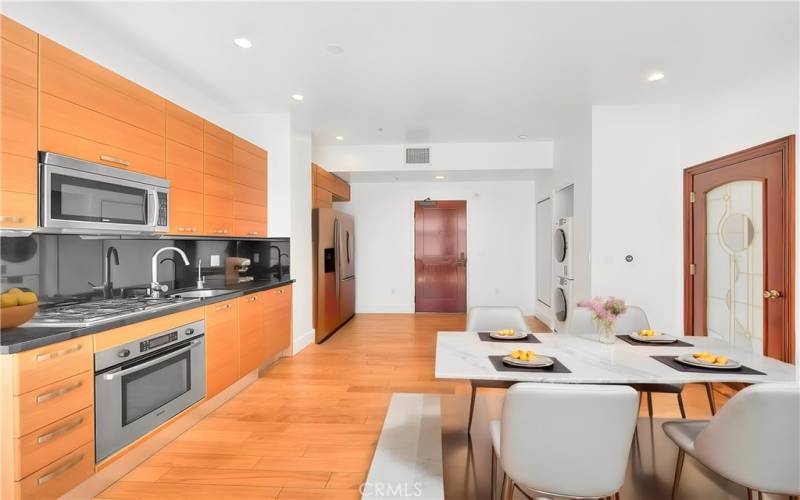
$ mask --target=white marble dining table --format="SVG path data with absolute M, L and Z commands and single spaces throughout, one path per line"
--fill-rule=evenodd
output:
M 509 341 L 499 342 L 482 341 L 476 332 L 455 332 L 439 331 L 437 338 L 435 369 L 435 378 L 466 380 L 483 385 L 523 382 L 598 384 L 671 384 L 721 382 L 759 383 L 770 382 L 796 382 L 800 379 L 798 367 L 744 349 L 738 348 L 718 339 L 698 336 L 682 337 L 677 339 L 690 343 L 691 347 L 648 345 L 632 345 L 616 337 L 613 344 L 600 343 L 596 334 L 546 333 L 534 333 L 541 343 L 530 343 Z M 764 374 L 760 375 L 720 370 L 705 370 L 701 373 L 678 371 L 649 356 L 675 356 L 704 350 L 717 355 L 724 355 Z M 544 370 L 516 371 L 497 371 L 489 359 L 489 355 L 507 355 L 516 349 L 532 350 L 541 355 L 556 357 L 571 373 L 557 373 Z

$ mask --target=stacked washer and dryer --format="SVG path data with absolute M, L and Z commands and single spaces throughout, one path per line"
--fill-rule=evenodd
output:
M 572 217 L 558 218 L 554 226 L 553 239 L 553 266 L 555 283 L 553 289 L 552 307 L 554 318 L 554 331 L 559 332 L 565 332 L 574 307 L 573 286 L 572 243 Z

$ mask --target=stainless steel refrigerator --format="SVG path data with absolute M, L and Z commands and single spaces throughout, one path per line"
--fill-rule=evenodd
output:
M 316 332 L 316 343 L 322 342 L 353 316 L 355 311 L 355 291 L 356 287 L 355 266 L 354 217 L 336 209 L 320 208 L 312 211 L 312 238 L 314 253 L 314 321 Z

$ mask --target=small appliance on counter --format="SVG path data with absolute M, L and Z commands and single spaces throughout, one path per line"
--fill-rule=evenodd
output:
M 254 276 L 242 276 L 241 274 L 247 272 L 251 263 L 250 259 L 237 257 L 227 257 L 225 260 L 225 285 L 234 285 L 249 282 L 254 280 Z

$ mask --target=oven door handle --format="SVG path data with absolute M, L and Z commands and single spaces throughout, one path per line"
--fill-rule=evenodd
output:
M 201 340 L 193 340 L 186 346 L 176 350 L 166 355 L 157 357 L 151 360 L 127 369 L 116 372 L 107 373 L 102 376 L 104 380 L 110 381 L 119 376 L 123 376 L 128 374 L 137 372 L 157 364 L 161 362 L 178 356 L 196 347 L 201 344 Z

